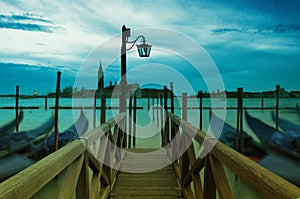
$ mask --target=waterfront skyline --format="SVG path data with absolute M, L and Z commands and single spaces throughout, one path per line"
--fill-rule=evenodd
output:
M 153 1 L 149 2 L 117 1 L 110 2 L 92 1 L 87 2 L 83 1 L 21 1 L 11 1 L 5 0 L 0 2 L 0 36 L 1 40 L 0 59 L 1 75 L 0 94 L 7 94 L 14 93 L 15 85 L 20 85 L 22 94 L 31 94 L 35 89 L 40 94 L 46 94 L 55 90 L 55 77 L 58 70 L 62 71 L 62 87 L 73 85 L 78 70 L 91 51 L 112 37 L 120 33 L 123 23 L 132 28 L 153 27 L 178 31 L 195 41 L 207 51 L 217 66 L 223 79 L 226 90 L 234 90 L 238 87 L 244 87 L 244 91 L 252 91 L 275 90 L 275 85 L 279 84 L 287 90 L 300 90 L 300 85 L 298 80 L 300 57 L 300 15 L 298 11 L 300 7 L 300 2 L 291 0 L 286 1 L 270 0 L 239 1 L 235 0 L 225 1 L 221 0 L 215 1 Z M 142 61 L 134 54 L 129 54 L 128 68 L 150 62 L 161 63 L 176 67 L 180 65 L 185 76 L 191 79 L 192 73 L 184 69 L 186 63 L 175 58 L 163 60 L 165 54 L 153 51 L 148 61 Z M 108 85 L 110 80 L 115 81 L 120 76 L 119 60 L 116 60 L 108 70 L 104 83 Z M 106 59 L 99 54 L 99 58 L 94 64 L 97 69 L 100 61 Z M 147 35 L 149 42 L 151 44 L 151 35 Z M 155 43 L 157 48 L 161 44 Z M 206 90 L 199 85 L 199 89 Z M 133 31 L 132 36 L 136 36 Z M 116 49 L 119 54 L 119 48 Z

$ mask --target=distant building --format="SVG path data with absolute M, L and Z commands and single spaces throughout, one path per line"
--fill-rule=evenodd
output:
M 102 67 L 102 65 L 101 61 L 99 66 L 98 73 L 98 84 L 97 89 L 100 90 L 104 88 L 104 75 Z
M 37 91 L 34 91 L 33 96 L 33 97 L 37 97 Z

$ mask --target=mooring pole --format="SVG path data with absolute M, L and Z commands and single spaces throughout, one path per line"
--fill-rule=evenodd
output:
M 132 96 L 130 96 L 129 101 L 129 123 L 128 138 L 128 148 L 131 148 L 131 141 L 133 133 L 132 130 L 133 117 L 131 116 L 133 116 L 132 113 Z
M 18 112 L 19 104 L 19 86 L 16 86 L 16 98 L 15 107 L 16 121 L 16 132 L 20 131 L 19 130 L 19 116 Z
M 135 94 L 134 99 L 134 103 L 133 118 L 133 146 L 135 149 L 136 143 L 136 127 L 137 113 L 137 109 L 136 111 L 137 107 L 137 99 Z
M 237 94 L 237 119 L 236 128 L 235 143 L 235 148 L 238 152 L 239 150 L 239 140 L 240 134 L 239 136 L 240 122 L 240 108 L 239 97 L 240 99 L 239 93 L 239 89 L 238 87 Z
M 199 113 L 200 111 L 199 115 L 200 113 L 199 124 L 199 129 L 202 130 L 203 116 L 203 92 L 201 91 L 198 92 L 199 102 Z
M 276 85 L 276 129 L 278 132 L 278 125 L 279 111 L 279 99 L 280 85 Z
M 244 154 L 244 141 L 243 126 L 243 88 L 239 88 L 239 95 L 240 111 L 240 145 L 239 143 L 240 149 L 240 153 Z
M 174 86 L 173 82 L 170 83 L 170 87 L 171 93 L 170 92 L 171 95 L 170 97 L 171 101 L 171 111 L 174 115 L 174 108 L 175 110 L 174 105 Z
M 45 96 L 45 110 L 47 110 L 48 109 L 47 96 Z
M 58 111 L 59 103 L 60 87 L 61 73 L 59 70 L 57 73 L 56 93 L 55 110 L 55 141 L 54 139 L 55 151 L 59 150 L 58 149 L 58 131 L 59 133 L 58 126 Z
M 97 90 L 96 90 L 94 95 L 94 99 L 93 114 L 93 128 L 96 128 L 96 112 L 97 98 Z

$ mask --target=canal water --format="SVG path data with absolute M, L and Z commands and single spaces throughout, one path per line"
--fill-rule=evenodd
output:
M 161 146 L 161 142 L 159 132 L 160 128 L 157 124 L 158 119 L 157 116 L 161 114 L 156 112 L 159 109 L 151 109 L 158 106 L 155 99 L 154 107 L 150 98 L 150 108 L 148 111 L 148 99 L 137 99 L 137 107 L 143 107 L 143 109 L 137 109 L 137 143 L 136 147 L 149 148 L 158 148 Z M 20 131 L 28 130 L 39 126 L 50 117 L 54 113 L 54 109 L 49 109 L 49 107 L 53 107 L 55 103 L 55 99 L 51 98 L 48 99 L 48 109 L 45 109 L 45 100 L 42 98 L 36 98 L 32 99 L 20 99 L 19 106 L 38 106 L 40 109 L 24 109 L 24 119 L 19 127 Z M 239 179 L 237 179 L 227 168 L 226 170 L 235 198 L 253 199 L 259 198 L 258 194 L 253 191 L 244 183 Z M 288 109 L 280 109 L 279 114 L 280 117 L 288 120 L 300 125 L 300 118 L 296 110 L 292 109 L 296 107 L 296 103 L 300 103 L 300 99 L 295 98 L 289 99 L 284 98 L 280 100 L 279 108 L 290 108 Z M 59 109 L 59 130 L 62 131 L 70 126 L 78 117 L 80 113 L 80 110 L 67 110 Z M 189 97 L 187 103 L 189 107 L 194 107 L 188 110 L 187 121 L 199 128 L 199 110 L 194 108 L 200 106 L 199 105 L 199 99 Z M 60 106 L 92 107 L 94 103 L 94 100 L 85 98 L 81 99 L 61 98 L 60 101 Z M 271 112 L 275 110 L 248 109 L 248 111 L 251 115 L 260 119 L 266 123 L 275 127 L 275 124 L 271 117 Z M 15 110 L 0 109 L 0 126 L 15 117 Z M 228 109 L 226 112 L 226 122 L 235 127 L 236 125 L 237 111 L 233 109 Z M 245 98 L 243 103 L 244 107 L 257 108 L 261 108 L 261 98 L 253 99 Z M 203 131 L 206 132 L 209 127 L 209 109 L 203 109 Z M 0 98 L 0 107 L 11 106 L 15 105 L 15 98 Z M 214 99 L 216 100 L 220 100 L 220 104 L 226 103 L 226 106 L 233 108 L 237 106 L 237 100 L 232 98 L 225 100 L 225 103 L 223 99 Z M 266 98 L 264 101 L 264 108 L 275 108 L 276 104 L 276 99 L 272 98 Z M 89 129 L 93 128 L 93 109 L 84 109 L 84 112 L 89 120 Z M 175 114 L 181 117 L 181 98 L 177 97 L 175 100 Z M 119 103 L 119 99 L 107 99 L 106 106 L 111 107 L 118 107 Z M 106 118 L 109 119 L 118 114 L 118 110 L 113 108 L 106 111 Z M 244 119 L 243 126 L 245 131 L 255 139 L 258 140 L 247 124 Z M 210 99 L 204 97 L 203 102 L 203 107 L 210 107 L 211 103 Z M 99 125 L 100 117 L 100 110 L 96 110 L 96 124 Z M 153 131 L 143 131 L 143 129 L 156 129 Z M 97 101 L 97 107 L 100 103 L 100 100 Z

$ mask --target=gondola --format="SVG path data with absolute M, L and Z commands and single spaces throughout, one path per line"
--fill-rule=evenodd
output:
M 6 134 L 14 131 L 16 127 L 16 119 L 15 119 L 11 121 L 10 121 L 7 123 L 1 126 L 0 127 L 0 135 L 4 135 Z M 21 110 L 18 116 L 19 124 L 21 123 L 24 117 L 24 113 L 23 110 Z
M 0 182 L 1 182 L 17 173 L 26 168 L 30 166 L 35 163 L 35 160 L 32 159 L 27 157 L 27 156 L 20 154 L 13 154 L 13 155 L 0 159 Z
M 66 130 L 58 134 L 58 146 L 59 148 L 67 144 L 77 138 L 78 138 L 87 131 L 88 127 L 88 120 L 84 113 L 81 110 L 81 113 L 79 117 L 75 123 Z M 54 148 L 54 142 L 55 136 L 54 132 L 44 141 L 43 146 L 44 150 L 48 153 L 50 153 Z
M 217 137 L 216 133 L 217 131 L 216 126 L 220 126 L 223 122 L 224 124 L 221 133 L 218 139 L 222 142 L 228 146 L 232 148 L 235 148 L 236 134 L 236 129 L 224 121 L 222 120 L 212 113 L 211 114 L 211 120 L 213 120 L 213 124 L 216 124 L 211 126 L 212 131 L 215 135 Z M 244 138 L 244 155 L 254 160 L 258 160 L 267 153 L 259 146 L 259 145 L 254 139 L 245 132 L 243 132 Z
M 51 116 L 47 121 L 37 128 L 32 130 L 25 131 L 17 133 L 13 133 L 2 136 L 0 140 L 0 158 L 18 152 L 25 150 L 32 144 L 34 143 L 38 143 L 42 141 L 47 138 L 54 126 L 54 116 Z
M 257 163 L 264 167 L 278 175 L 296 185 L 300 187 L 300 163 L 284 156 L 276 154 L 272 153 L 274 154 L 269 154 L 265 156 L 260 160 Z
M 284 155 L 296 161 L 300 161 L 300 155 L 297 151 L 297 146 L 295 146 L 296 141 L 297 143 L 297 138 L 292 137 L 289 133 L 285 133 L 285 134 L 279 131 L 276 131 L 276 129 L 264 123 L 258 119 L 251 116 L 246 112 L 245 112 L 247 124 L 257 136 L 260 140 L 263 148 L 273 153 Z
M 54 141 L 54 132 L 52 131 L 50 136 L 42 142 L 37 143 L 31 142 L 29 148 L 24 153 L 20 153 L 12 154 L 1 159 L 0 160 L 0 182 L 14 175 L 24 169 L 28 167 L 44 157 L 49 154 L 50 150 L 52 148 Z M 82 111 L 78 119 L 74 124 L 64 131 L 59 134 L 59 146 L 61 147 L 77 138 L 87 131 L 88 127 L 88 121 L 86 117 Z M 48 148 L 48 151 L 45 151 L 46 144 Z
M 281 129 L 285 132 L 290 131 L 292 131 L 298 134 L 299 136 L 300 134 L 300 126 L 289 121 L 281 118 L 279 116 L 278 120 L 278 124 Z M 275 123 L 276 121 L 276 117 L 273 111 L 272 114 L 272 118 Z

